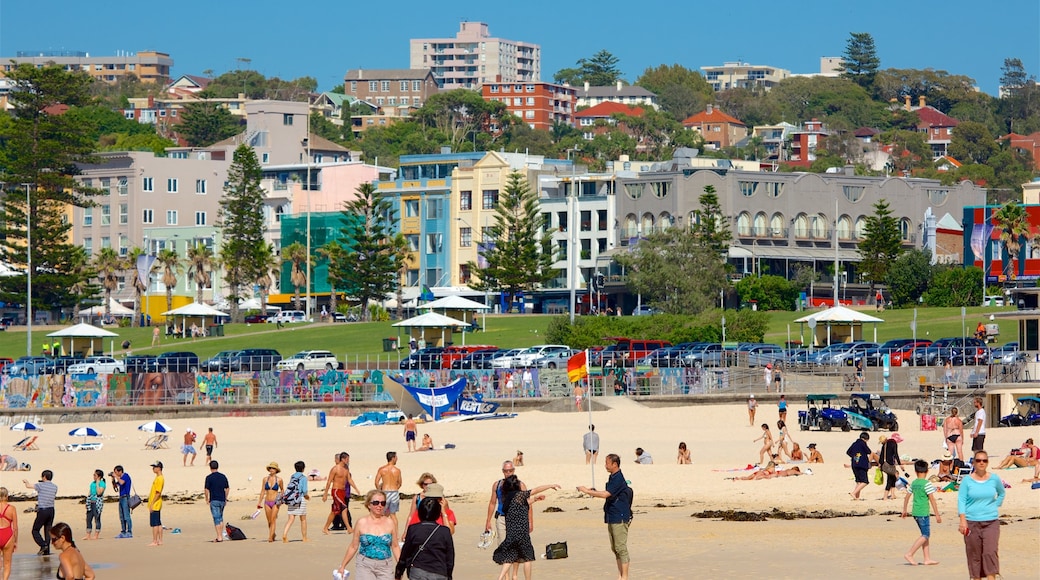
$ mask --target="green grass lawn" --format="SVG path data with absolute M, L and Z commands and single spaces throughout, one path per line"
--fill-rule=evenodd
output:
M 362 323 L 292 324 L 278 330 L 274 324 L 226 324 L 224 337 L 207 337 L 195 341 L 163 338 L 160 347 L 150 347 L 151 328 L 110 328 L 120 337 L 105 341 L 106 353 L 113 344 L 116 354 L 122 354 L 121 342 L 130 339 L 134 354 L 155 354 L 171 350 L 191 350 L 204 359 L 220 351 L 254 347 L 275 348 L 285 357 L 304 349 L 327 349 L 348 360 L 374 361 L 378 358 L 398 360 L 398 353 L 383 353 L 382 338 L 401 337 L 401 356 L 407 355 L 407 336 L 387 322 Z M 523 347 L 546 342 L 544 337 L 551 315 L 494 315 L 486 317 L 486 330 L 465 335 L 466 344 L 490 344 L 505 348 Z M 918 337 L 934 340 L 944 337 L 960 336 L 962 332 L 960 308 L 919 308 L 918 313 Z M 886 321 L 877 325 L 877 338 L 879 342 L 894 338 L 912 337 L 910 323 L 913 318 L 913 309 L 869 312 Z M 789 326 L 792 340 L 798 340 L 802 331 L 808 338 L 808 329 L 792 321 L 807 314 L 803 312 L 771 312 L 765 341 L 780 344 L 787 341 Z M 0 333 L 0 356 L 16 358 L 25 354 L 26 338 L 24 329 L 14 329 Z M 988 314 L 1007 309 L 973 307 L 966 310 L 965 325 L 970 336 L 979 321 L 989 322 Z M 1017 340 L 1017 325 L 1015 321 L 997 321 L 1001 330 L 998 344 Z M 34 355 L 40 352 L 47 333 L 55 331 L 55 326 L 44 330 L 34 330 L 32 348 Z M 874 340 L 874 325 L 868 324 L 864 330 L 864 340 Z M 461 345 L 462 337 L 456 332 L 454 342 Z

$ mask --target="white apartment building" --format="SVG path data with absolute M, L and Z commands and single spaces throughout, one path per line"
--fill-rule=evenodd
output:
M 410 69 L 430 69 L 442 91 L 462 88 L 475 89 L 487 82 L 502 82 L 506 83 L 539 81 L 541 70 L 541 45 L 491 37 L 487 23 L 462 21 L 458 32 L 454 38 L 426 38 L 410 40 Z

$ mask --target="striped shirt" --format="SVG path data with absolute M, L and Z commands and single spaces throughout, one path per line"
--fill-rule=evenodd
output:
M 58 488 L 52 481 L 41 481 L 33 485 L 38 495 L 37 500 L 37 508 L 54 508 L 56 496 Z

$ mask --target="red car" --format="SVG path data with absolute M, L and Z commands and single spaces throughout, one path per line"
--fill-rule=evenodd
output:
M 918 340 L 915 342 L 910 342 L 903 346 L 898 350 L 892 351 L 890 358 L 890 362 L 892 366 L 900 366 L 912 364 L 913 353 L 916 348 L 930 346 L 933 342 L 930 340 Z
M 247 323 L 265 323 L 267 319 L 267 315 L 257 314 L 253 314 L 245 317 L 244 320 Z

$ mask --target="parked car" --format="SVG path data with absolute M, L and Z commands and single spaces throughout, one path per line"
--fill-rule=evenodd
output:
M 813 366 L 839 366 L 848 364 L 852 364 L 854 355 L 861 354 L 866 350 L 877 345 L 876 343 L 868 343 L 860 341 L 859 342 L 841 343 L 834 343 L 822 349 L 817 351 L 815 356 L 812 362 Z
M 39 356 L 24 356 L 19 358 L 12 363 L 5 366 L 3 372 L 12 376 L 29 376 L 43 374 L 44 367 L 52 361 L 49 357 Z
M 251 314 L 244 317 L 244 322 L 252 324 L 253 323 L 266 323 L 268 316 L 264 314 Z
M 157 357 L 150 355 L 131 355 L 124 358 L 124 365 L 127 373 L 137 373 L 154 372 L 157 367 L 155 362 Z
M 229 369 L 229 361 L 231 357 L 237 354 L 240 350 L 226 350 L 218 353 L 212 357 L 200 363 L 200 371 L 209 372 L 227 372 Z
M 905 346 L 914 342 L 913 338 L 905 338 L 901 339 L 893 339 L 865 351 L 858 358 L 862 360 L 864 366 L 882 366 L 885 354 L 889 355 L 890 365 L 895 364 L 891 361 L 893 353 Z
M 495 357 L 500 355 L 504 352 L 496 348 L 494 349 L 476 351 L 452 362 L 451 369 L 463 369 L 465 370 L 490 368 L 490 360 Z
M 195 353 L 184 351 L 173 351 L 161 353 L 154 361 L 154 372 L 196 372 L 199 367 L 199 358 Z
M 562 351 L 569 351 L 570 347 L 563 345 L 537 345 L 522 350 L 514 355 L 499 357 L 492 360 L 492 368 L 521 368 L 534 366 L 534 361 L 543 356 Z
M 988 356 L 984 341 L 973 337 L 950 337 L 939 339 L 928 346 L 915 349 L 913 358 L 915 366 L 932 366 L 944 364 L 946 360 L 951 360 L 966 349 L 974 349 L 974 356 L 969 352 L 969 359 L 981 357 L 984 359 Z M 963 362 L 965 357 L 961 354 L 960 358 Z
M 918 339 L 893 350 L 890 357 L 892 366 L 904 366 L 913 364 L 913 355 L 916 348 L 922 347 L 926 347 L 932 344 L 932 340 L 922 340 Z
M 109 356 L 92 356 L 74 364 L 69 365 L 66 370 L 66 374 L 103 374 L 126 373 L 126 368 L 125 363 Z
M 989 364 L 1015 364 L 1020 358 L 1019 353 L 1018 342 L 1010 342 L 999 347 L 991 348 L 989 355 Z
M 500 350 L 493 354 L 488 356 L 483 362 L 483 368 L 488 369 L 497 368 L 493 366 L 494 360 L 503 357 L 511 357 L 516 355 L 525 349 L 519 348 L 513 348 L 515 349 Z
M 239 351 L 228 359 L 228 369 L 231 371 L 268 371 L 274 369 L 276 364 L 283 359 L 278 351 L 274 349 L 258 348 L 250 348 Z
M 643 316 L 656 314 L 660 312 L 659 310 L 648 306 L 640 306 L 634 309 L 631 316 Z
M 747 358 L 747 363 L 748 367 L 757 367 L 775 363 L 784 360 L 786 355 L 784 349 L 777 345 L 771 344 L 757 344 L 751 346 L 745 350 Z
M 453 368 L 452 363 L 465 357 L 473 352 L 491 350 L 499 350 L 495 345 L 452 345 L 447 347 L 442 351 L 440 360 L 442 369 L 448 369 Z
M 662 340 L 631 339 L 624 337 L 607 337 L 615 343 L 596 353 L 591 357 L 590 366 L 601 366 L 621 364 L 625 366 L 634 366 L 653 351 L 663 347 L 671 346 L 671 342 Z
M 427 369 L 437 369 L 441 368 L 441 355 L 445 347 L 428 347 L 419 350 L 411 354 L 407 357 L 401 360 L 399 367 L 402 370 Z
M 691 342 L 687 342 L 660 348 L 651 352 L 638 363 L 641 365 L 646 365 L 660 368 L 675 367 L 681 365 L 681 358 L 684 353 L 699 345 L 705 343 Z
M 40 369 L 41 374 L 63 375 L 69 374 L 68 369 L 70 366 L 84 361 L 84 357 L 80 355 L 73 355 L 69 356 L 61 356 L 53 358 Z
M 266 323 L 299 323 L 306 322 L 306 313 L 301 310 L 282 310 L 276 314 L 266 318 Z
M 562 368 L 567 369 L 567 364 L 569 359 L 580 351 L 569 348 L 565 350 L 556 351 L 536 357 L 533 361 L 533 366 L 550 369 Z
M 280 361 L 274 366 L 278 370 L 293 370 L 297 371 L 312 370 L 331 370 L 339 368 L 339 362 L 335 355 L 330 351 L 326 350 L 304 350 Z
M 833 405 L 839 396 L 832 394 L 811 394 L 806 396 L 807 410 L 798 412 L 798 421 L 800 430 L 807 431 L 813 427 L 826 432 L 837 426 L 845 432 L 851 430 L 845 412 Z
M 688 367 L 697 367 L 720 366 L 724 358 L 724 352 L 723 345 L 719 343 L 705 343 L 694 347 L 683 354 L 681 358 L 681 366 Z
M 983 306 L 987 307 L 991 306 L 1000 307 L 1004 306 L 1005 300 L 1003 296 L 986 296 L 983 302 Z
M 848 407 L 842 407 L 842 411 L 852 412 L 867 418 L 872 424 L 872 430 L 876 431 L 881 429 L 885 429 L 894 432 L 899 430 L 897 417 L 890 409 L 882 396 L 874 393 L 855 393 L 850 395 Z

